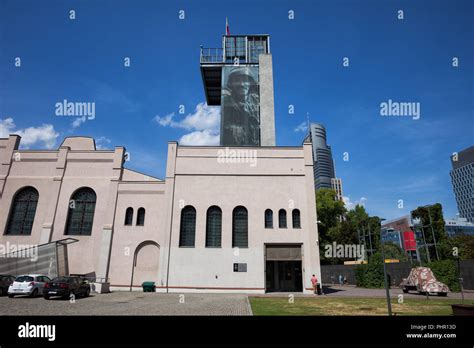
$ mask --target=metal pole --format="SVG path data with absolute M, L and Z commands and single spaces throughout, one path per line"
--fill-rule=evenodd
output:
M 464 306 L 464 299 L 463 282 L 463 278 L 461 277 L 460 268 L 460 259 L 458 256 L 457 260 L 458 270 L 458 278 L 460 286 L 461 293 L 462 297 L 462 303 Z
M 370 223 L 370 218 L 368 221 L 368 230 L 369 240 L 371 251 L 371 255 L 373 255 L 373 251 L 372 240 L 371 236 Z
M 429 264 L 431 261 L 429 251 L 426 241 L 423 225 L 423 223 L 421 217 L 420 218 L 420 225 L 422 233 L 424 243 L 427 256 L 428 262 Z
M 388 315 L 391 316 L 392 316 L 391 300 L 390 299 L 389 286 L 387 278 L 387 274 L 385 260 L 384 249 L 383 245 L 382 236 L 380 236 L 381 238 L 380 243 L 381 241 L 381 248 L 383 265 L 384 273 L 384 281 L 386 293 L 386 297 L 388 310 Z
M 363 239 L 364 246 L 366 246 L 366 242 L 365 231 L 363 224 L 361 227 L 362 227 Z M 366 249 L 367 257 L 368 259 L 368 251 L 369 251 L 367 247 Z
M 439 255 L 438 253 L 436 240 L 432 223 L 432 220 L 430 212 L 430 206 L 427 206 L 429 217 L 430 225 L 432 233 L 433 240 L 435 249 L 436 256 L 438 261 L 439 261 Z

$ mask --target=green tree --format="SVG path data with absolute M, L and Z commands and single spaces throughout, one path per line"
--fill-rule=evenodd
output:
M 352 227 L 351 223 L 346 220 L 338 222 L 336 226 L 330 228 L 327 234 L 328 245 L 335 242 L 339 245 L 356 245 L 359 243 L 356 231 Z M 326 259 L 324 254 L 325 250 L 321 250 L 322 255 L 321 258 L 324 259 L 324 263 L 335 264 L 341 264 L 345 261 L 354 261 L 357 257 L 345 258 L 332 258 Z
M 427 244 L 433 244 L 435 238 L 437 246 L 439 244 L 443 245 L 447 241 L 447 236 L 445 230 L 445 222 L 443 216 L 442 205 L 439 203 L 427 206 L 420 206 L 411 212 L 411 217 L 414 219 L 419 219 L 421 226 L 416 227 L 419 231 L 422 227 L 424 233 L 424 237 Z M 431 260 L 436 260 L 436 249 L 432 246 L 428 248 Z M 423 247 L 421 251 L 422 253 L 425 249 Z M 440 251 L 438 247 L 437 247 L 439 255 Z
M 440 254 L 440 259 L 449 259 L 453 260 L 458 258 L 458 256 L 461 260 L 474 259 L 474 236 L 468 235 L 459 235 L 457 236 L 451 237 L 441 241 L 438 246 L 438 250 Z
M 384 288 L 384 274 L 383 267 L 382 258 L 381 254 L 377 252 L 370 256 L 367 264 L 358 265 L 356 268 L 356 280 L 357 286 L 361 287 L 370 288 Z
M 451 291 L 456 292 L 460 291 L 460 288 L 458 276 L 458 272 L 456 264 L 453 260 L 442 260 L 438 261 L 434 261 L 428 264 L 428 267 L 431 269 L 437 280 L 442 282 L 448 286 Z
M 354 228 L 350 220 L 347 219 L 340 222 L 335 226 L 329 229 L 328 234 L 328 238 L 331 242 L 335 242 L 339 244 L 358 244 L 359 242 L 357 232 Z
M 404 252 L 398 245 L 393 243 L 394 242 L 386 242 L 384 243 L 383 243 L 385 259 L 396 259 L 402 261 L 400 262 L 407 261 L 407 258 Z
M 326 264 L 330 263 L 331 264 L 340 262 L 340 260 L 325 257 L 325 246 L 333 242 L 334 235 L 338 234 L 341 217 L 345 214 L 346 210 L 343 202 L 337 200 L 336 192 L 331 189 L 323 188 L 316 191 L 316 199 L 318 226 L 319 242 L 321 263 Z
M 352 225 L 354 230 L 356 231 L 360 229 L 362 225 L 366 224 L 369 218 L 369 216 L 364 207 L 364 206 L 357 204 L 353 210 L 349 210 L 346 215 L 347 220 L 350 221 L 351 225 Z
M 320 245 L 329 241 L 328 236 L 329 229 L 337 226 L 340 221 L 340 217 L 344 215 L 346 211 L 345 207 L 343 202 L 337 200 L 336 192 L 331 189 L 323 188 L 316 191 L 317 220 L 321 222 L 318 225 L 319 237 Z

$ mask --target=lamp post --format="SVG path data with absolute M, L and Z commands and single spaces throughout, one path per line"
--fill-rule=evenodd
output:
M 373 248 L 372 241 L 370 225 L 370 216 L 367 224 L 369 240 L 370 247 L 371 253 L 372 256 L 374 250 Z
M 438 261 L 439 261 L 439 256 L 437 248 L 437 244 L 436 240 L 432 223 L 432 219 L 430 211 L 430 207 L 434 206 L 432 205 L 426 205 L 425 208 L 427 208 L 429 217 L 430 226 L 432 234 L 433 241 L 435 249 L 436 256 Z
M 383 244 L 382 233 L 382 227 L 380 230 L 380 237 L 381 249 L 383 266 L 384 274 L 384 281 L 386 293 L 387 306 L 388 310 L 388 315 L 392 317 L 392 312 L 390 296 L 388 280 L 387 279 L 387 274 L 385 260 L 384 248 Z M 382 221 L 387 220 L 381 217 L 380 222 L 380 228 L 381 226 Z
M 428 245 L 427 245 L 424 231 L 422 219 L 421 217 L 418 218 L 413 220 L 413 226 L 415 233 L 416 234 L 418 223 L 414 221 L 419 219 L 420 221 L 419 226 L 420 228 L 423 241 L 423 245 L 425 249 L 427 261 L 429 263 L 431 262 L 429 252 Z M 421 254 L 418 250 L 422 249 L 421 248 L 421 245 L 419 248 L 417 245 L 417 251 L 419 255 L 420 264 L 421 266 L 422 260 Z M 410 215 L 413 216 L 413 211 L 411 211 Z
M 461 277 L 460 266 L 460 258 L 458 254 L 457 259 L 458 276 L 458 280 L 460 285 L 462 299 L 462 303 L 464 306 L 464 295 L 463 282 L 463 278 Z

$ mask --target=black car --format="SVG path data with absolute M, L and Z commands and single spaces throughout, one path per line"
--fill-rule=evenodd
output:
M 0 296 L 4 295 L 8 293 L 8 289 L 10 285 L 14 282 L 15 278 L 14 276 L 10 275 L 0 275 Z
M 63 276 L 54 278 L 50 283 L 46 283 L 43 291 L 43 297 L 48 300 L 50 297 L 59 296 L 66 299 L 69 299 L 71 295 L 88 297 L 90 293 L 90 286 L 88 282 L 84 279 L 79 277 L 69 276 Z

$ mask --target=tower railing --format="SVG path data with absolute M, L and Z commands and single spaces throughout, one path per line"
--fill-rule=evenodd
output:
M 223 49 L 221 48 L 205 48 L 201 47 L 200 54 L 200 63 L 222 63 L 224 62 Z

